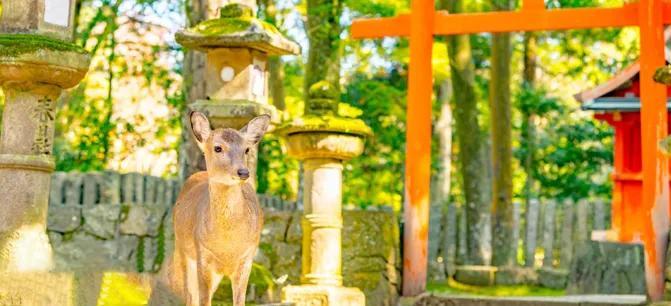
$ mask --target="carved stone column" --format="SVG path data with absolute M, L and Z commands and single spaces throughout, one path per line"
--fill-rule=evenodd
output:
M 276 109 L 268 103 L 268 55 L 298 54 L 300 50 L 297 44 L 285 38 L 274 26 L 256 18 L 256 5 L 254 1 L 242 0 L 229 0 L 230 4 L 220 8 L 220 18 L 207 20 L 195 26 L 179 32 L 176 36 L 177 41 L 185 47 L 206 53 L 206 63 L 204 84 L 193 84 L 204 88 L 205 95 L 194 101 L 189 101 L 189 110 L 202 112 L 207 116 L 214 128 L 229 128 L 240 129 L 251 119 L 262 114 L 275 115 Z M 257 149 L 253 148 L 248 159 L 248 165 L 254 183 L 256 177 Z
M 51 249 L 46 232 L 46 222 L 51 174 L 55 166 L 52 155 L 56 103 L 63 89 L 75 86 L 84 76 L 88 69 L 89 57 L 83 50 L 66 42 L 38 35 L 14 34 L 0 34 L 0 83 L 6 98 L 2 121 L 2 132 L 0 140 L 0 220 L 0 271 L 37 271 L 50 269 L 52 264 Z
M 342 162 L 336 159 L 324 158 L 312 158 L 304 160 L 305 194 L 304 192 L 305 213 L 302 219 L 303 237 L 303 246 L 311 246 L 302 248 L 302 283 L 318 285 L 342 285 L 341 269 L 342 265 L 341 259 L 342 255 L 341 245 L 342 219 Z M 321 252 L 312 252 L 313 248 Z
M 294 303 L 299 306 L 326 305 L 345 305 L 352 306 L 365 305 L 365 297 L 359 289 L 342 287 L 342 178 L 343 162 L 361 154 L 364 148 L 364 138 L 372 133 L 362 120 L 337 117 L 337 94 L 328 82 L 319 82 L 310 88 L 310 102 L 306 107 L 306 116 L 299 118 L 279 130 L 285 137 L 289 154 L 304 162 L 304 214 L 302 220 L 303 237 L 302 252 L 302 267 L 301 286 L 287 286 L 282 291 L 283 301 Z

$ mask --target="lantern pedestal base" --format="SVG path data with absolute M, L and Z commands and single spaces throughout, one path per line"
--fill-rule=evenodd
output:
M 289 286 L 282 289 L 282 301 L 288 303 L 293 303 L 297 306 L 365 306 L 365 297 L 362 291 L 357 288 L 352 288 L 336 286 L 318 285 L 303 285 L 299 286 Z
M 0 184 L 3 196 L 0 200 L 0 204 L 3 208 L 0 212 L 0 271 L 29 272 L 50 270 L 52 266 L 52 250 L 46 232 L 46 223 L 51 175 L 54 167 L 53 157 L 39 155 L 0 154 Z

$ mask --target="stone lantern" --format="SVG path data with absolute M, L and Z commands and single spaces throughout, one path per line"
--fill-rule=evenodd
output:
M 4 0 L 0 2 L 2 9 L 0 13 L 0 33 L 16 33 L 41 35 L 69 42 L 73 41 L 74 10 L 75 0 Z
M 253 1 L 246 1 L 246 4 L 238 3 L 228 4 L 220 9 L 220 18 L 207 20 L 193 27 L 177 33 L 176 38 L 179 43 L 186 47 L 206 53 L 205 82 L 205 96 L 189 105 L 190 110 L 202 112 L 207 116 L 214 128 L 241 128 L 254 117 L 265 114 L 273 116 L 276 110 L 268 101 L 268 57 L 275 55 L 297 54 L 301 51 L 297 44 L 287 39 L 272 25 L 255 18 L 256 7 Z M 255 147 L 250 153 L 248 167 L 255 180 L 257 151 Z
M 51 269 L 51 249 L 46 233 L 46 222 L 51 174 L 55 166 L 52 151 L 56 102 L 63 90 L 77 85 L 87 72 L 90 59 L 84 50 L 70 43 L 72 39 L 73 0 L 1 0 L 2 10 L 0 17 L 0 85 L 6 98 L 2 121 L 0 144 L 0 249 L 0 271 L 37 271 Z
M 289 154 L 303 162 L 304 174 L 304 214 L 302 218 L 303 239 L 302 246 L 302 265 L 301 286 L 287 286 L 282 291 L 283 301 L 295 303 L 299 306 L 308 305 L 345 305 L 352 306 L 365 305 L 365 296 L 358 288 L 343 288 L 341 275 L 342 261 L 342 178 L 343 162 L 363 153 L 365 137 L 371 134 L 370 128 L 361 120 L 341 117 L 337 116 L 339 93 L 326 80 L 315 84 L 310 87 L 305 111 L 306 115 L 281 128 L 279 132 L 284 136 Z

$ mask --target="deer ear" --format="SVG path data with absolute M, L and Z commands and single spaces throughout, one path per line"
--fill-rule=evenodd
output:
M 263 136 L 266 132 L 268 128 L 270 121 L 271 117 L 268 115 L 263 115 L 257 117 L 253 119 L 244 127 L 240 131 L 251 143 L 255 144 L 259 143 Z
M 191 112 L 190 117 L 191 128 L 194 136 L 198 143 L 201 148 L 204 142 L 209 138 L 211 131 L 210 125 L 209 121 L 205 115 L 199 112 Z

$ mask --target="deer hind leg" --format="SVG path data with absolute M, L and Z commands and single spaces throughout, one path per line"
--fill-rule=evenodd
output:
M 252 267 L 253 257 L 250 256 L 246 259 L 239 266 L 231 277 L 231 283 L 232 287 L 233 297 L 234 306 L 244 306 L 245 304 L 246 293 L 248 282 Z

